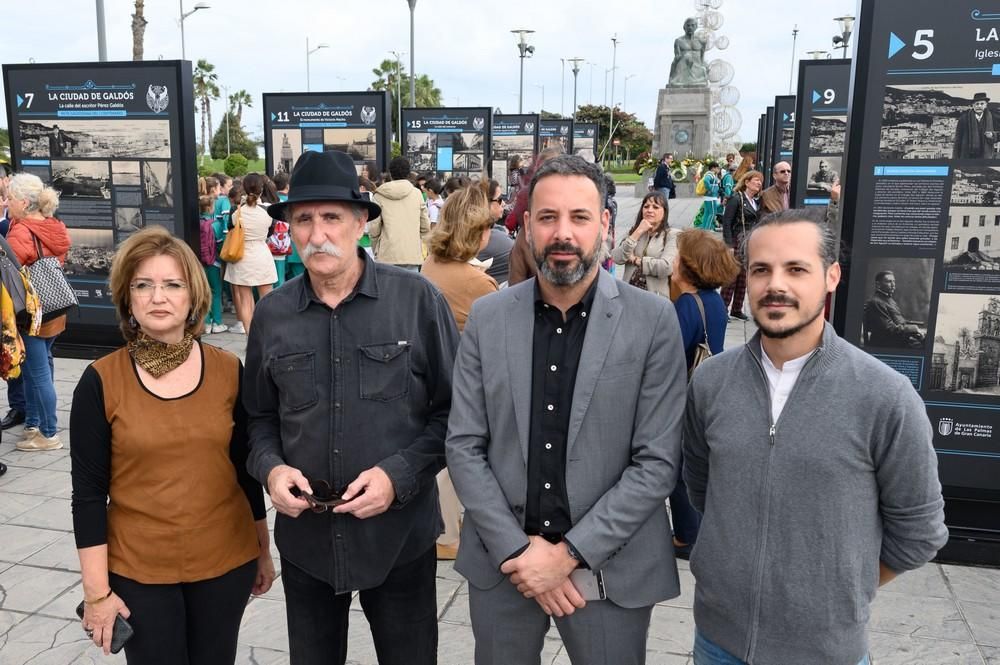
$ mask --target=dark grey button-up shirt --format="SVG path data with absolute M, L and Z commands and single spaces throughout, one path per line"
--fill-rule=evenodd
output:
M 250 445 L 249 470 L 265 487 L 269 471 L 284 463 L 299 469 L 309 479 L 325 480 L 338 491 L 374 465 L 383 469 L 392 480 L 397 499 L 386 513 L 362 521 L 347 514 L 303 512 L 297 519 L 278 514 L 274 534 L 281 556 L 342 592 L 379 586 L 393 567 L 411 560 L 430 549 L 441 530 L 435 475 L 444 465 L 444 445 L 451 398 L 451 374 L 459 335 L 445 298 L 418 274 L 375 262 L 362 253 L 365 269 L 353 293 L 332 310 L 314 294 L 307 275 L 291 281 L 258 303 L 247 347 L 244 398 L 249 416 Z

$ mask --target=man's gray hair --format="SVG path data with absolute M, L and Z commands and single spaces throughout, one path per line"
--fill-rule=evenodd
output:
M 769 226 L 777 226 L 795 223 L 810 223 L 816 227 L 820 239 L 819 252 L 824 270 L 839 261 L 840 251 L 840 241 L 835 235 L 820 211 L 808 209 L 787 209 L 764 217 L 749 231 L 743 235 L 740 250 L 744 267 L 749 265 L 748 247 L 751 236 L 760 229 Z
M 342 201 L 333 201 L 338 203 L 342 203 L 349 206 L 355 218 L 360 219 L 362 215 L 367 209 L 363 206 L 357 203 Z M 283 213 L 284 221 L 290 224 L 292 223 L 293 209 L 296 204 L 292 203 L 285 206 Z
M 591 180 L 595 186 L 599 195 L 600 207 L 604 209 L 607 193 L 603 169 L 595 163 L 590 163 L 576 155 L 560 155 L 544 162 L 535 173 L 531 180 L 528 195 L 528 204 L 530 208 L 532 202 L 534 189 L 539 181 L 546 177 L 555 175 L 570 176 L 582 176 Z

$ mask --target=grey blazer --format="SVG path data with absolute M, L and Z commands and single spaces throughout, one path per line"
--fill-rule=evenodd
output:
M 626 285 L 601 269 L 578 370 L 568 434 L 566 478 L 573 527 L 566 535 L 593 569 L 603 570 L 608 598 L 622 607 L 643 607 L 679 595 L 679 584 L 665 502 L 677 481 L 680 459 L 680 440 L 686 388 L 685 358 L 675 311 L 669 300 Z M 454 371 L 452 404 L 446 448 L 448 467 L 458 495 L 466 509 L 456 569 L 478 588 L 487 590 L 505 580 L 499 565 L 529 541 L 524 532 L 529 435 L 535 283 L 530 280 L 475 301 L 462 337 Z

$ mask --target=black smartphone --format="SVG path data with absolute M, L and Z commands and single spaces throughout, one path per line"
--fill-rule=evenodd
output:
M 114 626 L 110 647 L 111 653 L 115 654 L 119 653 L 127 641 L 133 637 L 134 631 L 132 627 L 121 615 L 117 615 Z M 76 609 L 77 616 L 82 620 L 84 615 L 84 601 L 81 602 Z

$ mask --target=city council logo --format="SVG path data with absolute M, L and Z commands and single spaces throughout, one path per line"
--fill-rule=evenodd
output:
M 943 436 L 947 436 L 951 434 L 954 428 L 954 421 L 950 418 L 940 418 L 938 424 L 938 432 Z
M 565 126 L 560 126 L 559 130 L 562 135 L 567 135 L 568 133 L 568 127 L 564 125 Z
M 485 120 L 481 117 L 477 117 L 473 119 L 472 125 L 474 129 L 478 131 L 483 129 L 485 125 Z
M 528 122 L 524 124 L 524 131 L 527 132 L 533 132 L 534 130 L 534 123 L 532 122 Z
M 374 123 L 376 118 L 376 111 L 375 107 L 371 106 L 363 106 L 361 110 L 360 117 L 363 123 L 367 125 L 370 125 Z
M 169 97 L 167 87 L 162 85 L 149 85 L 146 95 L 146 102 L 149 108 L 155 113 L 159 113 L 165 110 L 169 103 Z

